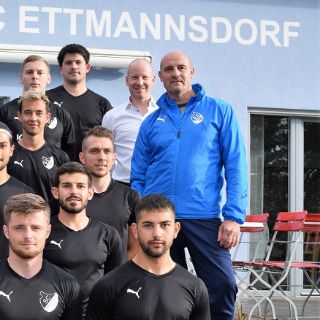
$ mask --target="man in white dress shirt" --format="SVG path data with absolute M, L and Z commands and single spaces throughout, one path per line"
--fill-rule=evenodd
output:
M 102 121 L 102 125 L 112 131 L 115 139 L 116 164 L 113 169 L 112 178 L 126 184 L 130 184 L 131 159 L 136 138 L 141 124 L 145 117 L 158 108 L 151 96 L 151 92 L 155 82 L 155 77 L 151 63 L 144 59 L 136 59 L 129 65 L 126 77 L 126 84 L 129 88 L 130 96 L 128 101 L 116 107 L 105 114 Z

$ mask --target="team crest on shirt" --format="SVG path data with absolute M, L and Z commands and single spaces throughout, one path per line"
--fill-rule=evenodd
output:
M 55 117 L 53 118 L 51 118 L 46 124 L 47 127 L 51 129 L 55 129 L 57 125 L 57 118 Z
M 48 313 L 53 311 L 57 307 L 59 300 L 58 294 L 55 292 L 51 294 L 41 291 L 38 293 L 40 294 L 40 298 L 39 300 L 40 304 L 45 311 L 48 312 Z
M 51 169 L 52 169 L 54 165 L 54 161 L 53 156 L 46 158 L 48 157 L 42 156 L 42 162 L 45 168 L 50 170 Z
M 196 112 L 193 112 L 191 115 L 191 121 L 195 124 L 199 124 L 204 120 L 204 116 L 200 113 Z

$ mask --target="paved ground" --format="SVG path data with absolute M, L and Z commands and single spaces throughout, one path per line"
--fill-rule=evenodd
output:
M 318 296 L 316 297 L 311 297 L 307 304 L 305 309 L 305 313 L 303 317 L 301 315 L 302 311 L 302 307 L 305 297 L 294 298 L 294 301 L 297 307 L 299 316 L 299 320 L 308 320 L 306 319 L 320 320 L 320 297 Z M 290 317 L 290 313 L 288 305 L 285 301 L 277 297 L 272 299 L 274 303 L 277 317 L 276 319 L 283 320 L 295 319 L 294 317 Z M 249 314 L 250 311 L 254 304 L 253 300 L 246 299 L 242 301 L 242 312 L 245 314 Z M 273 319 L 270 311 L 271 309 L 268 305 L 266 309 L 264 304 L 262 310 L 267 316 L 255 317 L 251 319 L 258 319 L 269 320 Z M 240 320 L 248 320 L 244 316 L 243 318 L 235 317 L 235 319 Z M 257 312 L 254 313 L 257 315 Z

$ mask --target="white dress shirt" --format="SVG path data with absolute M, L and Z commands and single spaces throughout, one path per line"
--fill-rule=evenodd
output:
M 158 108 L 152 97 L 148 107 L 148 112 L 143 116 L 137 107 L 132 106 L 131 102 L 129 101 L 114 108 L 105 114 L 102 121 L 102 126 L 112 131 L 114 136 L 114 140 L 116 156 L 116 163 L 112 171 L 112 178 L 119 181 L 130 183 L 131 161 L 133 151 L 136 139 L 142 122 L 147 116 Z

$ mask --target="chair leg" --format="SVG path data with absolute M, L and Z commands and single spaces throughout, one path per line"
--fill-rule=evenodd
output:
M 284 299 L 292 306 L 294 313 L 294 318 L 295 320 L 299 320 L 297 308 L 293 301 L 280 291 L 274 289 L 274 290 L 271 291 L 276 293 Z M 264 301 L 268 299 L 268 296 L 263 296 L 262 299 L 257 302 L 256 303 L 252 308 L 249 315 L 249 320 L 251 320 L 255 309 Z M 277 319 L 275 313 L 273 313 L 273 319 Z
M 312 283 L 313 287 L 311 291 L 309 293 L 303 304 L 302 309 L 302 316 L 304 316 L 305 307 L 308 301 L 312 295 L 315 290 L 320 294 L 319 286 L 320 282 L 320 277 L 316 282 L 316 283 L 312 280 L 304 268 L 304 273 L 310 282 Z

